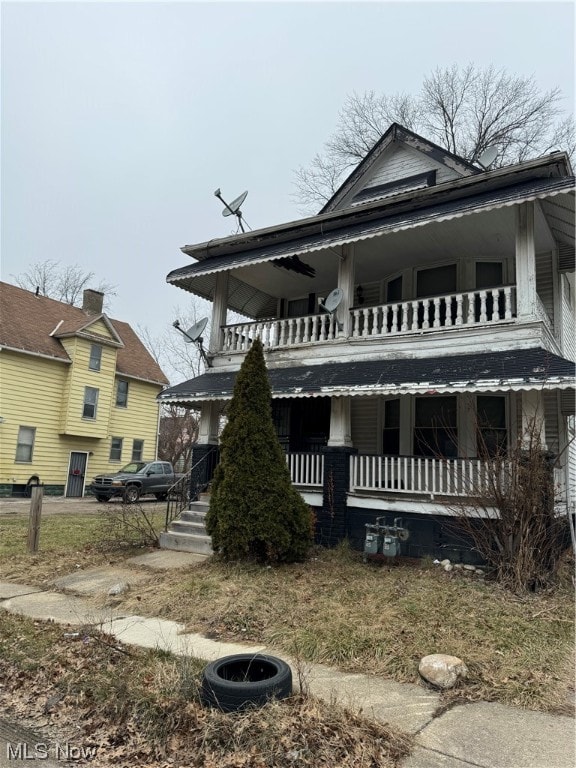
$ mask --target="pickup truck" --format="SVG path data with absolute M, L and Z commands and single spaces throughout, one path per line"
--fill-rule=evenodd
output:
M 89 491 L 95 496 L 98 502 L 105 502 L 114 497 L 122 497 L 123 501 L 131 504 L 136 503 L 141 496 L 153 493 L 159 501 L 166 499 L 169 489 L 184 475 L 175 473 L 171 463 L 162 461 L 145 462 L 141 461 L 133 461 L 114 474 L 96 476 L 88 487 Z

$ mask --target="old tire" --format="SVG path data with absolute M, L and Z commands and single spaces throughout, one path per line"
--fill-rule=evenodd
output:
M 168 495 L 165 491 L 164 493 L 156 493 L 155 496 L 157 500 L 161 502 L 166 500 Z
M 221 658 L 207 665 L 202 676 L 201 697 L 204 704 L 219 709 L 224 712 L 234 712 L 250 706 L 262 706 L 271 699 L 284 699 L 292 695 L 292 673 L 290 667 L 283 661 L 277 657 L 261 654 L 239 654 Z
M 131 485 L 127 487 L 124 493 L 124 502 L 128 504 L 134 504 L 139 500 L 140 496 L 140 490 L 138 486 Z

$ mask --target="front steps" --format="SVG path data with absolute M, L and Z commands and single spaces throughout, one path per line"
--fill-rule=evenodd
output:
M 209 497 L 202 493 L 199 501 L 191 502 L 188 510 L 184 510 L 179 517 L 170 523 L 167 531 L 160 534 L 159 544 L 161 549 L 166 549 L 208 555 L 212 554 L 211 537 L 206 533 L 205 524 L 205 518 L 209 508 Z

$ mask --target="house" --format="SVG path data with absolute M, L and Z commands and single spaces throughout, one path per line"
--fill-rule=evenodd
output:
M 169 382 L 128 323 L 110 319 L 103 311 L 103 293 L 85 289 L 83 308 L 77 308 L 6 283 L 0 283 L 0 364 L 1 386 L 0 422 L 0 496 L 23 495 L 35 484 L 43 483 L 46 494 L 82 497 L 86 483 L 95 474 L 117 470 L 128 461 L 156 457 L 159 410 L 157 396 Z
M 359 545 L 367 524 L 378 516 L 401 517 L 412 534 L 402 549 L 407 555 L 438 554 L 456 546 L 445 523 L 455 498 L 465 493 L 468 481 L 480 482 L 490 454 L 515 442 L 529 423 L 535 424 L 547 449 L 556 455 L 555 477 L 564 509 L 574 507 L 575 446 L 567 447 L 574 430 L 574 179 L 567 156 L 561 152 L 492 171 L 472 164 L 394 123 L 316 216 L 182 248 L 194 261 L 167 274 L 168 283 L 214 302 L 208 348 L 210 363 L 204 374 L 163 391 L 161 401 L 201 409 L 199 439 L 194 451 L 194 482 L 207 483 L 209 462 L 201 459 L 215 447 L 220 409 L 231 397 L 234 379 L 252 339 L 259 336 L 264 346 L 272 391 L 274 420 L 295 483 L 316 512 L 319 539 L 332 542 L 346 536 Z M 229 324 L 229 310 L 246 316 L 246 322 Z

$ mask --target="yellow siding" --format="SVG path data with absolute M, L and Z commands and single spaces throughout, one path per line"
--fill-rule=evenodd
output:
M 158 409 L 156 397 L 162 387 L 129 379 L 128 408 L 115 407 L 115 373 L 112 363 L 116 353 L 113 349 L 103 349 L 102 366 L 100 373 L 88 371 L 89 343 L 81 339 L 66 339 L 66 348 L 75 361 L 73 365 L 3 350 L 0 354 L 2 397 L 0 414 L 3 420 L 0 424 L 0 484 L 24 484 L 35 475 L 46 485 L 65 485 L 67 481 L 70 452 L 77 451 L 89 453 L 85 479 L 87 484 L 95 474 L 118 470 L 119 464 L 109 461 L 111 436 L 124 437 L 122 464 L 131 460 L 132 439 L 144 439 L 144 458 L 155 458 Z M 80 418 L 85 385 L 97 387 L 100 391 L 97 422 L 105 423 L 101 436 L 86 434 L 85 421 Z M 32 463 L 15 463 L 18 434 L 20 425 L 36 429 Z M 61 434 L 61 416 L 63 412 L 67 414 L 69 426 L 76 419 L 85 434 Z M 68 388 L 70 395 L 67 399 L 69 407 L 63 407 L 63 397 Z
M 116 348 L 102 346 L 101 371 L 94 371 L 89 369 L 91 342 L 81 338 L 66 339 L 65 349 L 73 361 L 66 386 L 66 392 L 62 404 L 62 415 L 61 430 L 62 434 L 99 438 L 104 438 L 108 434 L 110 410 L 114 389 L 114 381 L 116 361 Z M 96 419 L 86 419 L 82 417 L 85 389 L 86 385 L 99 390 Z
M 84 328 L 84 332 L 89 333 L 94 333 L 102 336 L 108 339 L 112 339 L 113 338 L 108 328 L 102 319 L 101 319 Z

